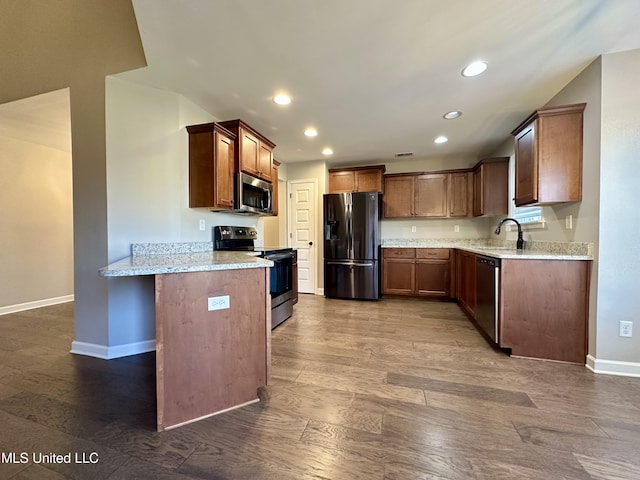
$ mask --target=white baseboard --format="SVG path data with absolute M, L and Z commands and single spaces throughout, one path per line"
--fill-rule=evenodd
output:
M 12 313 L 44 307 L 49 306 L 70 302 L 74 301 L 74 294 L 64 296 L 45 299 L 24 303 L 1 307 L 0 308 L 0 316 Z
M 71 353 L 99 358 L 108 360 L 154 351 L 156 344 L 155 339 L 145 341 L 113 346 L 110 347 L 102 345 L 76 341 L 72 341 Z
M 316 291 L 316 295 L 323 296 L 324 296 L 324 288 L 317 288 Z
M 640 363 L 634 362 L 603 360 L 597 359 L 591 355 L 588 355 L 586 366 L 595 373 L 633 377 L 640 377 Z

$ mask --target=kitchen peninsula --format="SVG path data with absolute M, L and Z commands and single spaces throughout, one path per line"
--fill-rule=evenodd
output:
M 266 385 L 270 370 L 271 298 L 269 294 L 269 267 L 273 266 L 273 262 L 242 252 L 216 252 L 211 242 L 198 243 L 136 244 L 132 245 L 132 255 L 99 270 L 100 276 L 113 277 L 155 275 L 156 369 L 157 431 L 169 429 L 256 401 L 258 388 Z

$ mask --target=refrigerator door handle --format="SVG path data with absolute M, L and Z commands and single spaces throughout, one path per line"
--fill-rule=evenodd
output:
M 337 265 L 348 266 L 369 267 L 374 267 L 374 262 L 363 262 L 347 260 L 333 260 L 329 261 L 326 261 L 327 265 Z

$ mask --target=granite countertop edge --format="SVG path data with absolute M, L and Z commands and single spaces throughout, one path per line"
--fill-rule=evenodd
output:
M 244 269 L 257 268 L 267 268 L 273 266 L 272 261 L 257 257 L 251 252 L 210 252 L 206 252 L 139 255 L 133 255 L 103 267 L 98 270 L 99 275 L 105 277 L 118 277 L 165 274 Z
M 476 254 L 501 259 L 538 260 L 593 260 L 593 244 L 589 243 L 567 242 L 529 242 L 530 249 L 527 249 L 527 242 L 523 251 L 516 251 L 515 241 L 500 245 L 496 245 L 485 242 L 480 244 L 477 240 L 435 240 L 429 239 L 425 240 L 413 239 L 409 241 L 402 239 L 398 240 L 388 239 L 383 241 L 381 248 L 452 248 L 470 252 Z

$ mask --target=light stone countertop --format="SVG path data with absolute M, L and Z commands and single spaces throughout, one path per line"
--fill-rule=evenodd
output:
M 592 243 L 572 242 L 552 242 L 526 241 L 524 251 L 517 251 L 515 247 L 515 241 L 508 241 L 503 244 L 497 244 L 479 239 L 466 239 L 462 240 L 452 239 L 383 239 L 381 248 L 453 248 L 501 259 L 540 260 L 594 260 L 594 247 Z
M 137 255 L 133 255 L 99 269 L 99 275 L 105 277 L 115 277 L 196 272 L 222 270 L 257 268 L 265 268 L 273 266 L 273 262 L 256 256 L 253 252 L 199 251 L 201 252 L 178 253 Z

